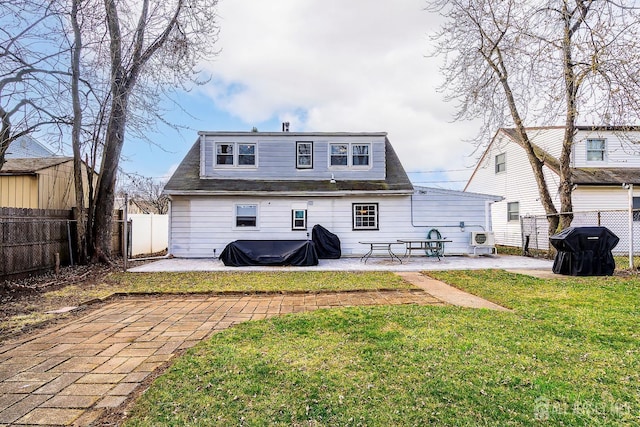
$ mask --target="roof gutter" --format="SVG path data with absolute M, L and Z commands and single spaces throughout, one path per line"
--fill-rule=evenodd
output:
M 403 190 L 377 190 L 329 191 L 316 191 L 312 192 L 306 191 L 297 191 L 293 192 L 289 191 L 250 192 L 232 191 L 214 191 L 202 190 L 178 191 L 166 190 L 162 193 L 169 196 L 257 196 L 266 197 L 270 196 L 323 197 L 367 196 L 371 195 L 380 196 L 409 196 L 413 194 L 413 191 Z

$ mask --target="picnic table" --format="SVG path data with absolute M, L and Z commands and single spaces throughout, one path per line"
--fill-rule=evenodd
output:
M 440 260 L 441 256 L 444 256 L 444 244 L 447 243 L 452 242 L 452 240 L 439 238 L 437 239 L 398 239 L 397 242 L 405 245 L 405 253 L 404 258 L 410 258 L 412 251 L 417 249 L 424 251 L 427 256 L 435 256 Z
M 366 263 L 375 251 L 383 250 L 387 252 L 392 261 L 398 260 L 402 264 L 402 260 L 392 250 L 392 245 L 396 245 L 401 243 L 398 241 L 361 241 L 358 243 L 362 244 L 369 245 L 370 249 L 366 254 L 361 257 L 360 261 Z

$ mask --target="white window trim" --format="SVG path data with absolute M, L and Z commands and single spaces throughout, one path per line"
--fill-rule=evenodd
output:
M 327 163 L 329 170 L 345 170 L 349 169 L 360 170 L 368 170 L 372 168 L 373 162 L 373 144 L 368 142 L 331 142 L 328 144 L 327 155 Z M 347 165 L 331 165 L 331 145 L 347 145 Z M 360 145 L 365 145 L 369 147 L 369 165 L 353 165 L 353 146 L 358 146 Z
M 232 229 L 237 230 L 255 230 L 259 229 L 260 222 L 260 205 L 257 203 L 236 203 L 233 205 L 232 220 Z M 237 210 L 239 206 L 255 206 L 256 210 L 256 226 L 237 226 Z
M 379 230 L 380 224 L 380 211 L 379 203 L 376 202 L 372 203 L 352 203 L 352 231 L 374 231 Z M 375 224 L 373 227 L 369 226 L 356 226 L 356 207 L 364 205 L 371 206 L 375 206 Z
M 588 163 L 603 163 L 607 162 L 608 156 L 608 144 L 606 138 L 587 138 L 585 141 L 585 161 Z M 589 150 L 588 143 L 589 145 L 589 141 L 603 141 L 603 150 Z M 603 155 L 601 160 L 589 160 L 589 152 L 591 151 L 598 151 L 598 152 L 602 151 Z
M 225 142 L 219 141 L 214 144 L 214 155 L 213 162 L 214 168 L 227 169 L 257 169 L 258 161 L 258 144 L 254 142 Z M 239 145 L 253 145 L 255 149 L 254 153 L 255 161 L 253 165 L 239 165 L 239 158 L 240 155 L 239 150 Z M 217 164 L 217 147 L 220 145 L 233 145 L 233 164 Z

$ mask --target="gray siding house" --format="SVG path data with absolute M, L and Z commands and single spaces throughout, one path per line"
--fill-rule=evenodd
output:
M 499 199 L 493 196 L 434 189 L 414 188 L 385 133 L 216 132 L 200 132 L 199 137 L 166 185 L 164 190 L 171 200 L 169 228 L 169 253 L 176 257 L 216 257 L 229 242 L 237 240 L 303 240 L 309 238 L 314 225 L 319 224 L 340 237 L 343 256 L 361 256 L 370 248 L 361 241 L 394 241 L 398 239 L 425 238 L 430 229 L 438 228 L 442 235 L 452 240 L 445 248 L 447 254 L 461 254 L 473 252 L 474 248 L 470 245 L 470 230 L 488 230 L 490 223 L 490 204 Z

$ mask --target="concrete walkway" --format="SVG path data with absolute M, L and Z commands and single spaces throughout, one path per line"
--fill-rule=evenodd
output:
M 416 273 L 403 273 L 404 278 L 426 290 L 372 291 L 336 293 L 155 297 L 133 297 L 116 299 L 72 321 L 0 346 L 0 425 L 33 426 L 89 426 L 110 410 L 120 407 L 145 380 L 179 353 L 216 332 L 242 322 L 290 313 L 311 311 L 323 308 L 370 305 L 394 305 L 401 304 L 442 305 L 446 302 L 470 307 L 503 308 Z
M 481 308 L 502 311 L 513 311 L 477 296 L 468 293 L 442 282 L 416 272 L 398 272 L 397 274 L 407 281 L 418 287 L 439 300 L 452 305 L 470 308 Z

